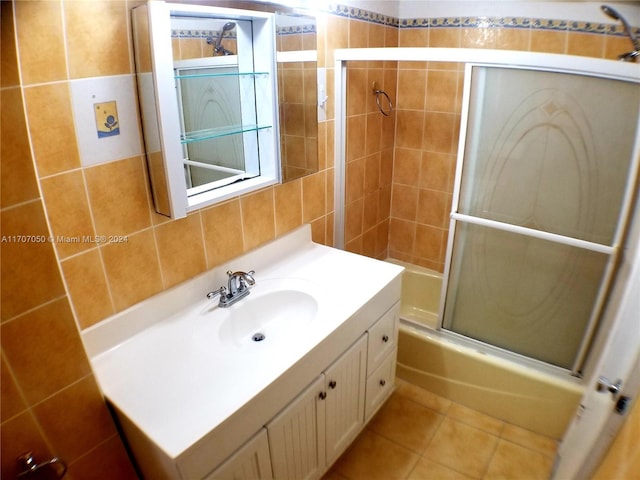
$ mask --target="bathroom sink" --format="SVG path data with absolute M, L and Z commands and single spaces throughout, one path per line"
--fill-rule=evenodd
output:
M 140 458 L 150 461 L 151 477 L 175 478 L 178 473 L 186 478 L 203 478 L 266 425 L 339 356 L 358 340 L 377 318 L 394 306 L 400 296 L 400 267 L 311 242 L 311 226 L 307 224 L 267 244 L 135 305 L 82 332 L 96 377 L 122 423 Z M 208 298 L 206 293 L 227 284 L 228 271 L 256 271 L 249 295 L 224 308 L 219 307 L 219 296 Z M 338 292 L 337 275 L 357 273 L 357 287 Z M 264 334 L 264 340 L 253 341 L 254 334 Z
M 303 328 L 316 318 L 318 311 L 318 300 L 311 291 L 285 285 L 270 285 L 265 289 L 253 288 L 250 295 L 228 308 L 217 310 L 217 314 L 223 317 L 218 332 L 219 339 L 224 344 L 244 347 L 254 344 L 271 343 L 301 332 Z

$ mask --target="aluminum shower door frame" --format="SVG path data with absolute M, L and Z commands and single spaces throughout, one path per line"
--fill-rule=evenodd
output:
M 346 130 L 346 69 L 348 61 L 416 61 L 453 62 L 501 67 L 519 67 L 596 76 L 640 83 L 640 76 L 637 64 L 569 55 L 502 50 L 457 48 L 427 48 L 400 47 L 396 48 L 360 48 L 338 49 L 334 51 L 335 141 L 334 147 L 335 163 L 335 213 L 334 246 L 344 248 L 344 197 Z M 461 123 L 465 124 L 467 120 L 466 112 L 462 111 Z
M 640 83 L 640 70 L 636 64 L 608 60 L 566 55 L 502 50 L 449 48 L 424 48 L 401 47 L 387 48 L 337 49 L 334 53 L 335 65 L 335 185 L 334 194 L 335 205 L 334 246 L 344 248 L 345 179 L 346 163 L 346 83 L 347 61 L 411 61 L 454 62 L 466 64 L 464 82 L 464 92 L 469 91 L 471 65 L 508 68 L 519 68 L 582 75 Z M 631 201 L 639 167 L 637 159 L 640 155 L 640 138 L 636 138 L 634 143 L 631 173 L 627 183 L 620 219 L 628 219 L 632 208 Z M 455 183 L 452 205 L 457 205 L 459 196 L 459 181 L 466 138 L 466 127 L 468 120 L 468 106 L 463 103 Z M 612 247 L 580 242 L 578 246 L 614 256 L 624 237 L 624 231 L 618 226 L 616 236 Z M 576 376 L 584 365 L 589 345 L 595 332 L 595 320 L 592 319 L 587 338 L 583 340 L 579 355 L 571 371 Z M 527 358 L 515 353 L 487 345 L 495 354 L 530 364 Z M 448 255 L 452 247 L 456 220 L 467 220 L 453 211 L 447 248 Z M 446 293 L 450 264 L 446 262 L 444 275 L 443 298 Z M 552 234 L 533 232 L 535 236 L 551 240 Z M 609 263 L 606 282 L 612 277 L 613 263 Z M 442 297 L 440 316 L 441 322 L 444 305 Z M 572 244 L 572 239 L 566 239 L 565 243 Z M 537 364 L 542 362 L 530 360 Z

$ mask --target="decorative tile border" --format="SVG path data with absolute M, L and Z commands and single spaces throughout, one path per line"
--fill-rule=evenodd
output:
M 194 30 L 176 29 L 172 29 L 171 34 L 171 38 L 186 39 L 210 39 L 216 40 L 220 34 L 220 30 Z M 224 36 L 225 41 L 229 39 L 235 40 L 236 36 L 235 32 L 228 32 Z
M 171 38 L 202 38 L 213 37 L 215 38 L 219 35 L 220 31 L 206 30 L 176 29 L 172 29 L 171 34 Z M 225 38 L 229 38 L 229 34 L 225 34 Z
M 190 39 L 205 39 L 210 37 L 214 39 L 218 38 L 220 31 L 204 30 L 194 30 L 172 29 L 171 34 L 171 38 Z M 309 34 L 316 34 L 316 25 L 298 25 L 300 26 L 277 27 L 276 32 L 277 35 Z M 225 33 L 224 39 L 235 39 L 236 37 L 235 32 Z
M 282 27 L 276 27 L 276 35 L 282 35 L 309 34 L 316 34 L 316 27 L 314 23 L 309 25 L 301 25 Z
M 552 31 L 567 31 L 568 22 L 563 20 L 543 19 L 532 19 L 531 28 Z
M 616 35 L 626 35 L 622 27 L 618 28 L 618 26 L 604 24 L 600 23 L 580 22 L 573 21 L 568 23 L 568 30 L 575 32 L 592 33 L 602 34 L 606 33 L 610 33 Z M 612 31 L 608 30 L 611 26 Z
M 336 4 L 330 4 L 328 7 L 327 12 L 331 14 L 347 18 L 360 20 L 383 25 L 398 27 L 399 25 L 399 19 L 382 14 L 362 9 Z
M 330 4 L 327 13 L 350 19 L 354 19 L 382 25 L 402 28 L 502 28 L 531 29 L 553 31 L 568 31 L 581 33 L 604 34 L 618 36 L 628 36 L 622 25 L 616 24 L 585 22 L 553 19 L 539 19 L 519 17 L 452 17 L 400 19 L 362 9 L 336 4 Z M 220 31 L 173 29 L 171 38 L 196 38 L 217 37 Z M 315 25 L 301 25 L 303 26 L 277 27 L 277 35 L 316 33 Z M 632 27 L 635 36 L 640 37 L 640 27 Z M 224 38 L 233 38 L 227 34 Z
M 531 29 L 553 31 L 568 31 L 581 33 L 604 34 L 618 36 L 627 36 L 622 25 L 618 24 L 599 23 L 552 19 L 543 19 L 516 17 L 452 17 L 430 18 L 400 19 L 357 8 L 336 4 L 330 4 L 327 11 L 331 14 L 351 19 L 355 19 L 400 28 L 502 28 Z M 632 27 L 635 36 L 640 36 L 640 27 Z

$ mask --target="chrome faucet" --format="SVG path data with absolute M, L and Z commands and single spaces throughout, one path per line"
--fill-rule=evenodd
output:
M 219 306 L 223 308 L 229 307 L 249 294 L 250 292 L 249 286 L 253 286 L 256 282 L 253 276 L 256 272 L 252 270 L 248 272 L 239 271 L 233 272 L 230 270 L 226 272 L 228 276 L 228 287 L 222 286 L 217 290 L 208 293 L 206 298 L 213 299 L 216 295 L 220 296 Z

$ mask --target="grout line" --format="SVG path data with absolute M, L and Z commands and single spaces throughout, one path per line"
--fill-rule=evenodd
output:
M 204 221 L 202 213 L 202 209 L 198 209 L 197 212 L 199 218 L 200 230 L 204 254 L 205 265 L 205 269 L 209 271 L 209 262 L 207 249 L 207 245 L 205 231 Z
M 43 199 L 41 193 L 39 193 L 39 196 L 31 199 L 27 200 L 1 208 L 0 212 L 4 213 L 36 202 L 43 202 Z M 14 236 L 12 235 L 3 235 L 9 237 Z
M 484 478 L 488 472 L 501 440 L 502 441 L 508 442 L 519 447 L 538 454 L 543 455 L 548 458 L 553 458 L 540 451 L 535 449 L 507 439 L 503 437 L 505 424 L 509 423 L 498 419 L 502 424 L 502 431 L 497 435 L 470 424 L 462 420 L 451 417 L 448 411 L 444 414 L 415 400 L 411 396 L 398 394 L 406 400 L 415 403 L 436 413 L 441 419 L 440 423 L 433 433 L 424 451 L 418 452 L 410 448 L 395 441 L 384 434 L 376 431 L 371 428 L 371 424 L 367 425 L 364 431 L 371 435 L 382 438 L 407 451 L 413 455 L 417 455 L 418 459 L 407 475 L 410 476 L 422 458 L 455 472 L 469 476 L 468 474 L 460 471 L 448 465 L 442 464 L 438 460 L 426 456 L 427 451 L 434 440 L 445 419 L 448 418 L 452 421 L 463 424 L 492 436 L 496 441 L 495 445 L 491 453 L 488 457 L 482 476 L 477 478 Z M 488 417 L 495 418 L 473 409 L 472 410 Z M 436 394 L 432 394 L 439 398 L 446 399 Z M 451 405 L 457 402 L 450 402 Z M 342 476 L 338 471 L 337 473 Z
M 152 227 L 152 235 L 155 248 L 156 252 L 156 258 L 160 275 L 161 282 L 163 291 L 168 289 L 166 282 L 165 277 L 162 266 L 162 262 L 157 236 L 156 228 Z
M 93 248 L 88 249 L 60 260 L 61 271 L 63 261 L 83 254 L 90 250 L 96 249 L 97 250 L 103 276 L 107 290 L 112 311 L 112 315 L 117 312 L 115 305 L 114 297 L 107 273 L 106 266 L 103 255 L 102 249 L 99 243 Z M 85 169 L 80 168 L 84 187 L 84 192 L 87 203 L 92 228 L 95 236 L 99 235 L 96 224 L 91 198 L 87 181 Z M 74 303 L 68 287 L 69 299 L 73 309 L 79 332 L 81 333 L 83 329 L 80 324 L 80 319 L 76 313 Z M 67 284 L 66 278 L 63 273 L 63 281 Z
M 502 438 L 497 436 L 497 440 L 494 446 L 493 450 L 488 458 L 483 474 L 481 478 L 485 478 L 488 473 L 488 472 L 493 461 L 499 445 L 502 440 Z
M 14 385 L 21 400 L 24 408 L 18 411 L 15 415 L 7 417 L 2 419 L 2 425 L 4 425 L 8 422 L 17 417 L 31 410 L 31 407 L 25 394 L 23 389 L 18 380 L 5 351 L 0 349 L 0 356 L 10 378 L 10 380 Z M 7 380 L 6 377 L 3 381 L 3 385 L 6 385 Z M 35 423 L 38 424 L 37 420 Z
M 75 458 L 71 461 L 67 462 L 67 466 L 70 467 L 92 454 L 99 449 L 106 445 L 110 442 L 115 438 L 117 438 L 119 443 L 124 445 L 119 433 L 118 432 L 114 422 L 114 428 L 116 431 L 115 433 L 104 438 L 88 450 L 84 451 L 82 454 Z
M 245 252 L 247 251 L 246 247 L 247 243 L 245 236 L 245 220 L 243 210 L 243 199 L 248 195 L 243 195 L 233 199 L 232 201 L 238 201 L 238 206 L 240 213 L 240 225 L 242 245 L 242 251 Z
M 470 408 L 473 411 L 501 422 L 502 424 L 500 433 L 498 435 L 478 427 L 467 422 L 462 419 L 455 418 L 449 415 L 450 406 L 454 404 L 461 405 L 456 402 L 451 401 L 446 413 L 444 414 L 415 400 L 409 396 L 399 393 L 397 394 L 406 399 L 433 411 L 443 417 L 443 419 L 436 429 L 428 443 L 427 447 L 420 455 L 428 460 L 438 464 L 451 470 L 458 471 L 448 465 L 443 464 L 434 459 L 427 457 L 426 453 L 433 441 L 442 425 L 444 418 L 448 418 L 452 421 L 460 423 L 483 432 L 497 439 L 496 444 L 490 456 L 482 478 L 486 475 L 497 450 L 500 441 L 504 441 L 537 454 L 542 455 L 547 458 L 553 458 L 555 454 L 549 455 L 545 452 L 517 442 L 504 437 L 504 432 L 506 424 L 513 425 L 508 422 L 504 421 Z M 382 434 L 374 431 L 370 429 L 371 432 L 393 442 L 402 447 L 407 448 L 406 446 L 401 445 Z M 532 431 L 531 433 L 546 438 L 550 438 Z M 447 399 L 436 394 L 432 394 L 439 398 Z M 519 427 L 528 432 L 529 430 Z M 465 474 L 464 472 L 458 472 Z
M 66 291 L 65 293 L 59 296 L 37 305 L 27 310 L 7 319 L 2 320 L 1 324 L 4 325 L 8 323 L 30 314 L 44 307 L 61 300 L 67 297 Z
M 271 186 L 267 188 L 270 194 L 270 201 L 273 213 L 272 226 L 273 236 L 265 241 L 268 242 L 272 241 L 278 237 L 277 228 L 277 212 L 276 208 L 275 187 L 280 184 L 276 184 Z M 261 244 L 265 242 L 261 242 Z
M 70 81 L 70 61 L 68 48 L 67 35 L 67 27 L 65 15 L 65 8 L 64 1 L 60 0 L 60 8 L 61 24 L 63 40 L 63 45 L 65 60 L 66 81 Z M 72 115 L 74 113 L 72 108 Z

